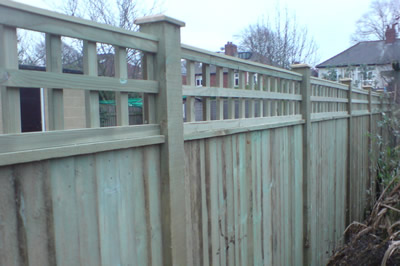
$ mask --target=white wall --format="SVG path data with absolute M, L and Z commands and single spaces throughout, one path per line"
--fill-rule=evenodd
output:
M 372 75 L 372 79 L 366 81 L 367 85 L 371 85 L 375 88 L 383 88 L 387 86 L 387 82 L 383 79 L 381 75 L 381 71 L 384 71 L 391 70 L 391 66 L 392 65 L 389 64 L 381 66 L 376 66 L 372 71 L 371 69 Z M 360 68 L 358 67 L 351 72 L 350 77 L 354 80 L 353 84 L 358 86 L 356 87 L 360 88 L 363 85 L 362 78 L 359 72 L 360 72 Z M 342 78 L 346 78 L 346 73 L 347 67 L 340 67 L 335 69 L 337 72 L 338 76 L 338 80 Z M 328 68 L 322 68 L 320 69 L 319 70 L 319 75 L 318 73 L 319 78 L 323 78 L 326 73 L 327 75 L 330 69 Z

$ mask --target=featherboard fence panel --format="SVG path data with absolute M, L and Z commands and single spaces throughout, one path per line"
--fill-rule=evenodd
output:
M 309 67 L 302 65 L 292 67 L 297 72 L 283 71 L 227 56 L 214 54 L 189 46 L 182 46 L 182 57 L 186 62 L 186 83 L 183 87 L 183 95 L 187 97 L 185 103 L 185 142 L 186 174 L 190 203 L 188 209 L 190 219 L 188 231 L 194 235 L 188 249 L 195 265 L 321 265 L 343 240 L 342 234 L 349 222 L 355 220 L 362 220 L 365 209 L 374 195 L 374 173 L 370 171 L 370 154 L 377 154 L 377 147 L 370 146 L 369 132 L 376 133 L 381 129 L 372 126 L 377 122 L 372 116 L 379 117 L 383 96 L 368 90 L 352 90 L 350 81 L 344 80 L 344 84 L 335 83 L 310 77 Z M 202 87 L 195 86 L 194 64 L 202 66 Z M 233 82 L 234 73 L 239 75 L 237 84 Z M 300 242 L 304 252 L 297 253 Z
M 1 104 L 0 167 L 0 265 L 322 265 L 329 254 L 342 240 L 342 232 L 349 222 L 361 219 L 374 194 L 375 173 L 369 170 L 377 160 L 368 153 L 377 153 L 379 147 L 366 136 L 383 130 L 376 125 L 381 118 L 380 111 L 388 106 L 386 96 L 366 90 L 353 90 L 348 80 L 342 84 L 311 78 L 309 65 L 294 65 L 290 71 L 206 51 L 180 43 L 180 29 L 185 23 L 162 15 L 137 19 L 141 32 L 132 32 L 3 0 L 0 4 L 0 68 Z M 21 133 L 19 88 L 46 88 L 48 132 Z M 18 70 L 17 43 L 17 27 L 46 33 L 47 72 Z M 61 73 L 61 36 L 83 39 L 84 75 Z M 83 90 L 86 129 L 65 130 L 63 107 L 68 104 L 62 95 L 70 90 Z M 101 42 L 115 46 L 115 77 L 98 77 L 96 44 Z M 99 91 L 113 91 L 116 97 L 116 126 L 100 127 Z M 143 94 L 143 125 L 129 125 L 128 94 L 132 92 Z M 143 80 L 127 78 L 127 47 L 142 51 Z M 201 66 L 202 87 L 195 86 L 195 66 Z M 182 60 L 186 68 L 186 83 L 182 84 Z
M 0 1 L 0 22 L 1 122 L 2 134 L 0 138 L 0 188 L 1 192 L 0 223 L 0 265 L 185 265 L 187 260 L 185 252 L 186 232 L 180 228 L 185 225 L 184 170 L 180 166 L 183 159 L 183 140 L 183 131 L 181 109 L 173 106 L 181 102 L 180 75 L 180 22 L 163 16 L 159 17 L 157 23 L 149 23 L 154 31 L 150 34 L 128 31 L 8 1 Z M 19 88 L 42 88 L 46 89 L 46 111 L 49 131 L 21 134 Z M 43 32 L 46 37 L 46 72 L 18 70 L 16 28 Z M 64 91 L 83 90 L 86 129 L 64 130 Z M 62 37 L 70 37 L 83 41 L 83 75 L 62 74 Z M 99 91 L 109 91 L 115 93 L 116 105 L 116 127 L 100 128 Z M 99 77 L 97 69 L 98 63 L 97 43 L 112 45 L 114 49 L 115 77 Z M 133 92 L 145 94 L 145 124 L 129 126 L 128 94 Z M 144 80 L 127 78 L 127 49 L 137 49 L 145 55 Z

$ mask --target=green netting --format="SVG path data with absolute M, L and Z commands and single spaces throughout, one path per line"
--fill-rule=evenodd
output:
M 140 98 L 129 98 L 128 101 L 128 106 L 131 107 L 140 107 L 140 109 L 143 105 L 142 99 Z M 100 104 L 106 104 L 115 105 L 115 100 L 102 100 L 101 99 Z

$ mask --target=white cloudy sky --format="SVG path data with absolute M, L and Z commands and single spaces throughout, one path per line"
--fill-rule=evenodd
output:
M 354 32 L 356 20 L 367 11 L 370 0 L 257 0 L 159 0 L 162 4 L 165 14 L 185 22 L 187 26 L 182 29 L 182 43 L 213 51 L 217 51 L 228 41 L 238 42 L 237 35 L 248 25 L 255 22 L 263 16 L 273 17 L 276 5 L 286 8 L 296 13 L 298 23 L 307 27 L 319 46 L 319 63 L 350 47 L 350 35 Z M 43 0 L 17 0 L 21 2 L 45 8 L 49 8 Z

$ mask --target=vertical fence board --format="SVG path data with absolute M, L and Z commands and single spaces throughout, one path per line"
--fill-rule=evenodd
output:
M 302 133 L 302 126 L 296 126 L 294 132 L 294 136 L 292 139 L 293 143 L 292 146 L 294 150 L 293 153 L 294 158 L 293 158 L 292 162 L 294 162 L 294 177 L 293 185 L 294 193 L 293 197 L 294 213 L 294 245 L 294 254 L 293 260 L 295 265 L 303 265 L 303 250 L 304 246 L 303 235 L 304 231 L 303 220 L 303 192 L 303 165 L 301 160 L 303 152 L 303 146 L 299 144 L 303 138 Z
M 247 221 L 248 217 L 247 202 L 247 192 L 246 157 L 246 135 L 241 133 L 238 137 L 238 145 L 237 147 L 239 172 L 238 173 L 238 208 L 240 213 L 239 218 L 239 239 L 240 255 L 240 259 L 241 265 L 246 265 L 248 258 L 248 230 Z
M 233 167 L 233 186 L 234 196 L 233 194 L 234 202 L 234 223 L 235 227 L 234 229 L 235 257 L 235 265 L 241 265 L 240 256 L 241 251 L 240 246 L 241 239 L 239 234 L 240 226 L 239 192 L 239 173 L 240 169 L 239 162 L 239 153 L 237 150 L 239 145 L 238 140 L 238 135 L 234 135 L 232 142 Z
M 20 253 L 21 251 L 19 247 L 23 244 L 18 236 L 18 220 L 17 216 L 20 210 L 17 209 L 17 204 L 15 192 L 15 180 L 11 166 L 10 166 L 0 168 L 0 239 L 0 265 L 20 265 L 24 263 L 26 264 L 23 259 L 25 255 Z
M 55 262 L 52 260 L 53 254 L 50 254 L 53 250 L 48 248 L 50 243 L 49 240 L 53 237 L 49 234 L 47 220 L 48 211 L 45 193 L 46 172 L 42 164 L 38 163 L 29 163 L 17 168 L 15 172 L 18 193 L 19 211 L 20 219 L 21 223 L 19 228 L 20 234 L 24 234 L 25 238 L 25 246 L 27 255 L 26 262 L 32 265 L 50 265 Z M 76 219 L 76 216 L 72 216 L 71 220 Z M 72 226 L 76 225 L 72 221 Z M 64 262 L 60 261 L 61 266 Z M 72 215 L 75 213 L 70 213 L 68 214 Z M 69 240 L 67 237 L 65 240 Z
M 254 265 L 262 265 L 262 204 L 261 200 L 262 196 L 262 181 L 261 183 L 262 175 L 261 171 L 262 167 L 262 163 L 261 152 L 263 148 L 261 138 L 261 132 L 254 132 L 252 139 L 252 152 L 254 156 L 252 159 L 253 165 L 252 167 L 254 171 L 253 174 L 252 192 L 253 206 L 253 232 L 251 232 L 254 237 L 253 243 L 254 257 Z
M 245 134 L 246 138 L 246 146 L 245 155 L 246 160 L 245 162 L 246 184 L 247 187 L 245 191 L 246 193 L 246 211 L 247 215 L 246 219 L 247 233 L 246 232 L 247 240 L 247 263 L 250 265 L 254 265 L 254 236 L 253 232 L 254 224 L 254 199 L 253 195 L 254 191 L 253 189 L 253 185 L 255 181 L 255 158 L 254 153 L 255 151 L 252 146 L 253 140 L 252 136 L 255 132 L 250 132 Z
M 262 205 L 263 221 L 262 225 L 263 249 L 263 257 L 264 265 L 272 265 L 272 244 L 273 246 L 272 237 L 272 218 L 273 220 L 271 204 L 272 206 L 272 196 L 271 192 L 273 183 L 271 172 L 271 162 L 270 157 L 271 153 L 270 144 L 270 131 L 264 130 L 261 134 L 261 142 L 262 150 L 261 154 L 262 160 Z
M 199 161 L 200 163 L 199 152 L 200 154 L 199 142 L 187 142 L 185 145 L 185 177 L 187 197 L 189 199 L 186 206 L 188 208 L 187 219 L 187 230 L 191 231 L 191 236 L 188 240 L 191 249 L 189 253 L 191 256 L 193 265 L 201 265 L 202 254 L 201 235 L 202 214 L 201 205 L 201 187 L 200 168 Z
M 120 234 L 118 220 L 118 214 L 119 210 L 118 206 L 119 196 L 121 192 L 121 184 L 117 174 L 118 170 L 116 166 L 115 154 L 112 150 L 111 152 L 101 153 L 96 155 L 97 190 L 98 196 L 98 209 L 99 229 L 100 239 L 101 261 L 102 265 L 121 264 L 120 249 L 120 240 L 119 238 Z
M 133 177 L 132 184 L 132 190 L 123 191 L 126 193 L 123 199 L 124 202 L 130 202 L 125 198 L 130 196 L 131 192 L 133 194 L 132 201 L 135 203 L 133 207 L 133 222 L 130 220 L 125 221 L 127 226 L 133 226 L 136 244 L 136 251 L 137 261 L 138 265 L 148 265 L 147 244 L 147 231 L 145 215 L 146 212 L 145 207 L 145 191 L 143 171 L 144 166 L 151 162 L 144 161 L 142 149 L 135 149 L 133 152 L 132 157 L 128 158 L 127 162 L 133 162 L 132 166 L 133 176 L 127 175 L 124 183 L 128 183 L 129 179 Z M 121 169 L 127 166 L 127 163 L 119 165 Z M 132 251 L 126 248 L 126 254 L 129 255 Z M 120 240 L 123 236 L 121 231 L 121 233 Z M 121 248 L 123 245 L 121 242 Z M 126 260 L 129 262 L 129 259 Z
M 143 226 L 145 217 L 144 204 L 143 166 L 144 164 L 141 154 L 143 152 L 139 149 L 133 152 L 130 150 L 121 151 L 115 154 L 116 168 L 118 171 L 115 176 L 117 180 L 115 191 L 117 198 L 116 206 L 113 208 L 118 208 L 116 216 L 118 229 L 120 249 L 120 257 L 122 265 L 130 263 L 137 264 L 147 262 L 147 253 L 146 238 L 147 228 Z
M 161 219 L 160 193 L 160 185 L 161 181 L 160 164 L 159 157 L 160 155 L 158 146 L 146 147 L 144 154 L 144 160 L 145 162 L 144 173 L 147 195 L 148 206 L 147 210 L 149 218 L 147 225 L 147 230 L 148 242 L 150 242 L 149 259 L 151 259 L 151 265 L 156 266 L 161 265 L 163 260 L 162 251 L 161 226 L 162 217 Z
M 95 162 L 93 154 L 88 156 L 82 156 L 77 160 L 75 160 L 75 173 L 76 195 L 79 229 L 79 239 L 80 261 L 81 265 L 101 265 L 100 258 L 99 233 L 99 227 L 98 223 L 96 183 Z
M 227 265 L 235 265 L 235 254 L 234 231 L 235 226 L 234 221 L 234 202 L 233 179 L 234 166 L 233 163 L 232 136 L 228 136 L 224 141 L 225 146 L 224 149 L 225 157 L 226 165 L 225 163 L 226 169 L 225 174 L 226 198 L 225 196 L 226 202 L 226 233 L 225 238 Z
M 216 154 L 219 159 L 219 163 L 217 169 L 218 195 L 218 225 L 219 231 L 218 229 L 219 241 L 219 251 L 218 251 L 220 259 L 220 264 L 226 264 L 227 259 L 226 252 L 226 245 L 225 241 L 226 231 L 226 219 L 227 215 L 226 196 L 225 197 L 226 191 L 226 183 L 225 178 L 226 170 L 225 172 L 226 166 L 225 147 L 224 138 L 217 138 L 217 152 Z
M 208 159 L 207 176 L 206 174 L 207 182 L 207 198 L 208 202 L 207 204 L 209 207 L 208 214 L 210 227 L 209 230 L 209 242 L 210 264 L 213 265 L 219 265 L 220 261 L 220 257 L 219 256 L 220 252 L 219 233 L 219 228 L 218 201 L 218 183 L 217 168 L 220 162 L 217 156 L 217 141 L 214 137 L 213 139 L 207 140 L 206 148 L 206 152 Z
M 289 170 L 290 166 L 289 155 L 289 146 L 288 142 L 290 134 L 292 128 L 286 127 L 284 131 L 282 138 L 283 143 L 282 148 L 284 152 L 284 159 L 282 163 L 283 169 L 283 197 L 282 199 L 284 203 L 284 230 L 285 252 L 285 264 L 287 265 L 291 264 L 292 256 L 291 247 L 293 240 L 291 233 L 291 228 L 290 223 L 292 215 L 290 210 L 291 208 L 291 197 L 292 195 L 289 186 L 291 185 L 290 181 Z M 288 105 L 285 107 L 288 108 Z
M 50 173 L 52 196 L 53 215 L 57 264 L 60 265 L 79 265 L 79 249 L 78 212 L 76 203 L 75 178 L 75 169 L 74 158 L 67 158 L 59 160 L 50 161 Z
M 206 176 L 208 173 L 206 169 L 206 156 L 208 156 L 208 152 L 207 147 L 206 140 L 200 140 L 200 167 L 201 189 L 202 223 L 202 246 L 203 254 L 201 254 L 203 257 L 203 265 L 210 265 L 209 241 L 211 241 L 208 236 L 209 226 L 209 215 L 208 215 L 210 207 L 207 200 L 208 195 L 207 192 L 207 180 Z

